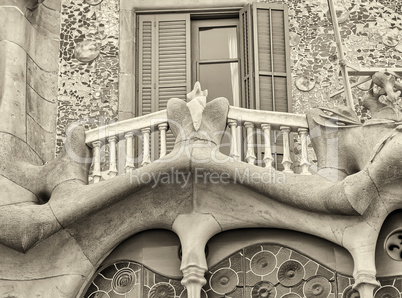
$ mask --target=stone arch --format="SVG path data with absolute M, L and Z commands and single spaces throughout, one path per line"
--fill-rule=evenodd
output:
M 353 260 L 347 250 L 326 240 L 306 234 L 288 230 L 259 228 L 261 229 L 237 229 L 219 233 L 210 239 L 207 244 L 207 256 L 208 270 L 205 275 L 208 284 L 203 287 L 201 297 L 214 297 L 227 291 L 232 293 L 246 291 L 246 298 L 250 296 L 252 291 L 274 291 L 279 298 L 288 293 L 298 293 L 303 298 L 302 291 L 308 291 L 313 284 L 332 294 L 345 292 L 352 283 Z M 173 297 L 188 297 L 185 288 L 181 285 L 180 258 L 179 254 L 180 240 L 174 232 L 168 230 L 156 229 L 140 232 L 123 241 L 110 252 L 84 289 L 82 297 L 89 298 L 95 297 L 92 293 L 106 291 L 130 291 L 132 297 L 152 297 L 160 291 L 164 291 Z M 280 275 L 287 274 L 290 269 L 296 271 L 296 276 L 288 280 Z M 91 282 L 97 285 L 92 287 Z
M 137 295 L 141 295 L 145 291 L 138 286 L 145 285 L 149 291 L 154 290 L 158 290 L 155 286 L 158 282 L 162 285 L 169 284 L 169 279 L 174 286 L 175 291 L 179 290 L 184 287 L 180 285 L 181 278 L 179 253 L 180 241 L 177 235 L 173 232 L 163 229 L 154 229 L 140 232 L 131 236 L 116 246 L 104 259 L 85 284 L 83 288 L 81 297 L 98 297 L 94 294 L 112 291 L 119 293 L 138 291 Z M 159 281 L 152 284 L 144 281 L 146 276 L 151 276 L 152 274 L 154 281 Z M 170 290 L 170 285 L 165 287 Z

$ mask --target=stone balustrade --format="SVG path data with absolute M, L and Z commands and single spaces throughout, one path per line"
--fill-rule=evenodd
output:
M 113 177 L 117 175 L 149 164 L 156 159 L 162 158 L 168 153 L 166 135 L 169 129 L 166 110 L 118 122 L 90 130 L 86 132 L 86 144 L 93 149 L 93 167 L 92 174 L 94 183 Z M 298 133 L 301 147 L 300 166 L 302 175 L 310 175 L 309 169 L 310 165 L 307 156 L 307 149 L 308 127 L 305 115 L 267 111 L 253 110 L 235 107 L 230 107 L 227 121 L 230 137 L 230 156 L 236 161 L 242 161 L 252 164 L 261 165 L 267 168 L 273 168 L 272 134 L 276 133 L 276 138 L 281 138 L 282 154 L 283 172 L 293 173 L 292 146 L 292 135 Z M 257 160 L 257 148 L 261 148 L 261 160 Z M 119 141 L 125 141 L 124 150 L 118 149 L 122 147 Z M 136 140 L 140 141 L 141 146 L 135 145 Z M 105 145 L 108 150 L 100 150 Z M 109 165 L 107 169 L 103 168 L 105 164 Z M 258 130 L 260 137 L 255 137 Z M 159 132 L 156 139 L 154 132 Z M 157 154 L 152 153 L 157 148 Z M 119 170 L 119 165 L 125 168 Z M 244 133 L 240 128 L 244 126 Z M 104 155 L 104 151 L 109 153 Z
M 166 110 L 164 110 L 143 116 L 121 121 L 94 129 L 90 130 L 86 132 L 86 144 L 93 149 L 93 167 L 92 174 L 94 183 L 114 177 L 119 173 L 126 172 L 135 169 L 135 165 L 140 166 L 144 166 L 151 163 L 151 133 L 159 130 L 160 146 L 159 158 L 163 157 L 166 153 L 166 132 L 168 128 Z M 106 163 L 110 166 L 102 171 L 102 158 L 101 149 L 104 145 L 108 146 L 108 160 Z M 136 158 L 134 151 L 136 138 L 140 138 L 142 145 L 142 150 L 138 150 Z M 125 140 L 125 147 L 123 151 L 119 150 L 119 142 Z M 124 165 L 124 169 L 118 169 L 118 165 Z M 118 150 L 120 154 L 117 154 Z
M 230 107 L 228 115 L 228 125 L 232 134 L 231 143 L 231 157 L 237 160 L 239 159 L 239 152 L 241 152 L 237 138 L 236 130 L 238 126 L 244 126 L 246 131 L 246 136 L 243 138 L 247 143 L 245 159 L 249 164 L 256 164 L 256 147 L 254 134 L 258 133 L 256 129 L 261 130 L 261 136 L 263 147 L 261 151 L 263 152 L 263 165 L 268 168 L 272 168 L 274 160 L 272 156 L 272 132 L 277 131 L 276 137 L 282 137 L 283 151 L 283 155 L 282 164 L 284 168 L 283 172 L 293 173 L 292 166 L 293 162 L 291 156 L 291 137 L 293 133 L 298 133 L 300 138 L 301 150 L 301 157 L 300 162 L 301 170 L 301 174 L 306 175 L 310 175 L 309 168 L 309 164 L 307 156 L 308 145 L 307 141 L 308 133 L 308 126 L 306 116 L 297 114 L 247 109 L 236 107 Z

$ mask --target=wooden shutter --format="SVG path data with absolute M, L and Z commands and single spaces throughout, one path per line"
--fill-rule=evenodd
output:
M 243 62 L 242 71 L 243 103 L 245 107 L 266 110 L 285 112 L 291 112 L 291 92 L 290 59 L 288 36 L 288 23 L 287 6 L 282 4 L 253 3 L 246 6 L 240 11 L 241 33 L 241 54 Z
M 190 19 L 189 14 L 157 14 L 155 15 L 139 15 L 139 77 L 138 81 L 139 93 L 139 115 L 143 115 L 166 108 L 167 102 L 170 98 L 175 97 L 185 99 L 190 87 Z
M 253 47 L 253 43 L 252 26 L 253 28 L 252 19 L 252 14 L 251 5 L 246 5 L 240 12 L 239 16 L 240 20 L 240 45 L 240 53 L 242 61 L 241 66 L 242 95 L 242 106 L 251 109 L 255 109 L 254 92 L 254 74 Z
M 139 109 L 138 114 L 143 115 L 160 110 L 166 109 L 167 103 L 169 99 L 174 97 L 186 100 L 186 95 L 190 89 L 190 18 L 189 14 L 156 14 L 154 15 L 139 15 L 139 41 L 138 51 L 139 62 L 138 87 Z M 175 139 L 170 131 L 167 135 L 167 146 L 168 152 L 173 148 Z M 157 158 L 157 148 L 152 149 L 153 158 Z M 156 141 L 157 135 L 155 135 L 153 144 L 159 144 Z
M 242 68 L 241 76 L 242 82 L 242 103 L 244 107 L 261 110 L 266 110 L 284 112 L 291 112 L 291 89 L 290 58 L 288 38 L 288 23 L 287 6 L 283 4 L 261 3 L 254 3 L 245 6 L 239 13 L 241 33 L 240 40 L 241 46 Z M 273 149 L 272 155 L 275 161 L 275 165 L 277 169 L 284 169 L 281 164 L 283 151 L 283 144 L 282 137 L 278 131 L 274 131 L 271 135 L 272 136 L 271 145 Z M 256 152 L 258 164 L 262 165 L 262 160 L 264 156 L 264 144 L 261 131 L 257 128 L 256 141 Z

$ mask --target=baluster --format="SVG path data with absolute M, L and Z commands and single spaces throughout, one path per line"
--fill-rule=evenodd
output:
M 229 128 L 230 126 L 231 136 L 231 150 L 230 155 L 234 160 L 238 161 L 240 156 L 238 152 L 237 135 L 237 125 L 238 125 L 237 121 L 233 119 L 229 119 L 228 122 Z
M 253 132 L 254 128 L 254 124 L 251 122 L 245 122 L 244 125 L 247 131 L 247 148 L 246 159 L 249 164 L 254 164 L 254 163 L 256 159 L 254 148 L 254 136 Z
M 284 167 L 284 168 L 283 172 L 290 173 L 294 173 L 293 170 L 291 170 L 292 161 L 290 157 L 290 150 L 289 139 L 290 127 L 285 126 L 281 126 L 280 129 L 283 135 L 283 151 L 284 151 L 283 155 L 283 159 L 282 163 Z
M 298 131 L 300 136 L 301 142 L 301 151 L 302 149 L 301 156 L 301 166 L 302 170 L 301 175 L 311 175 L 311 173 L 309 171 L 310 163 L 308 162 L 307 147 L 307 134 L 308 130 L 305 128 L 299 128 Z
M 125 169 L 126 173 L 132 171 L 134 168 L 135 170 L 134 162 L 134 158 L 133 139 L 134 134 L 133 132 L 129 132 L 125 134 L 126 142 L 126 158 Z
M 264 158 L 263 160 L 265 164 L 265 167 L 270 169 L 273 168 L 272 162 L 273 164 L 274 158 L 272 157 L 271 144 L 271 125 L 269 124 L 262 124 L 261 127 L 263 131 L 265 147 L 264 150 Z
M 109 168 L 108 175 L 111 179 L 111 177 L 115 177 L 117 174 L 116 154 L 116 146 L 117 136 L 111 136 L 108 138 L 109 146 Z
M 93 167 L 93 179 L 94 183 L 98 183 L 100 181 L 101 177 L 101 172 L 100 159 L 101 161 L 100 154 L 100 149 L 101 143 L 100 141 L 96 141 L 92 143 L 93 149 L 93 158 L 94 162 Z
M 160 134 L 160 158 L 164 157 L 166 154 L 166 133 L 168 126 L 168 124 L 166 123 L 162 123 L 158 125 L 158 127 Z
M 143 135 L 143 160 L 141 164 L 141 166 L 144 166 L 150 163 L 150 148 L 149 144 L 150 140 L 150 135 L 151 129 L 149 128 L 142 128 L 141 131 Z

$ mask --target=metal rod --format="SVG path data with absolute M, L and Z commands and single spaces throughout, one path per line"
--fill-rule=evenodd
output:
M 357 82 L 351 85 L 350 87 L 352 88 L 360 85 L 366 83 L 366 82 L 371 80 L 372 78 L 370 77 L 360 82 Z M 344 92 L 344 89 L 343 89 L 336 91 L 337 92 L 331 94 L 330 97 L 331 98 L 335 96 Z
M 346 69 L 346 64 L 344 60 L 345 59 L 342 45 L 341 40 L 337 17 L 336 10 L 333 3 L 333 0 L 327 0 L 328 2 L 329 7 L 333 25 L 334 29 L 335 40 L 336 42 L 339 55 L 340 66 L 343 79 L 347 105 L 354 110 L 354 104 L 350 84 L 348 73 Z

